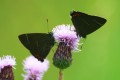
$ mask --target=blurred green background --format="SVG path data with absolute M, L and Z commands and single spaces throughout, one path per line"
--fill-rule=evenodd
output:
M 26 57 L 30 55 L 29 51 L 25 48 L 23 46 L 18 39 L 18 35 L 22 34 L 23 33 L 34 33 L 39 32 L 39 33 L 43 32 L 46 33 L 48 32 L 47 23 L 46 19 L 48 19 L 48 24 L 50 32 L 54 26 L 58 25 L 63 24 L 72 24 L 69 14 L 71 10 L 76 10 L 95 15 L 103 17 L 107 19 L 107 23 L 101 28 L 88 36 L 83 46 L 83 48 L 81 52 L 73 53 L 73 62 L 71 66 L 65 70 L 64 71 L 64 80 L 120 80 L 120 34 L 119 36 L 120 28 L 120 11 L 119 7 L 120 0 L 70 0 L 58 0 L 60 1 L 54 0 L 0 0 L 0 56 L 5 55 L 12 55 L 16 57 L 17 65 L 16 64 L 16 69 L 14 70 L 15 74 L 15 80 L 24 80 L 20 73 L 23 73 L 23 67 L 22 62 Z M 44 74 L 43 80 L 58 80 L 58 72 L 59 70 L 55 67 L 53 66 L 52 61 L 52 57 L 54 53 L 53 54 L 52 50 L 48 56 L 49 61 L 50 59 L 50 67 L 48 71 Z

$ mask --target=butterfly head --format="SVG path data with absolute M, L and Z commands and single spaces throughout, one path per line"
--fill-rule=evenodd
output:
M 71 11 L 70 14 L 70 16 L 75 17 L 82 15 L 77 11 Z
M 42 57 L 39 56 L 41 55 L 33 54 L 33 56 L 39 60 L 39 61 L 44 62 L 44 58 Z

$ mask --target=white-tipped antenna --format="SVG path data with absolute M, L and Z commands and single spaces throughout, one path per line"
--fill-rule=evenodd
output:
M 47 20 L 47 27 L 49 33 L 49 30 L 48 19 Z

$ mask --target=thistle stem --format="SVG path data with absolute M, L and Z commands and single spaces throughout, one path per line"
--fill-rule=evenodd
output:
M 63 76 L 62 69 L 60 69 L 59 72 L 59 80 L 63 80 Z

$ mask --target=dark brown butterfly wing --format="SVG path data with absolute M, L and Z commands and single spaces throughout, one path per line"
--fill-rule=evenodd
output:
M 106 23 L 106 19 L 96 16 L 89 15 L 81 12 L 72 11 L 74 12 L 70 12 L 72 13 L 70 14 L 72 18 L 71 19 L 75 28 L 78 35 L 84 38 L 89 34 L 95 31 L 105 24 Z
M 44 60 L 47 56 L 54 44 L 54 39 L 52 35 L 52 34 L 38 33 L 28 33 L 30 34 L 25 34 L 19 35 L 19 39 L 24 46 L 31 52 L 31 54 L 39 60 L 43 62 Z

